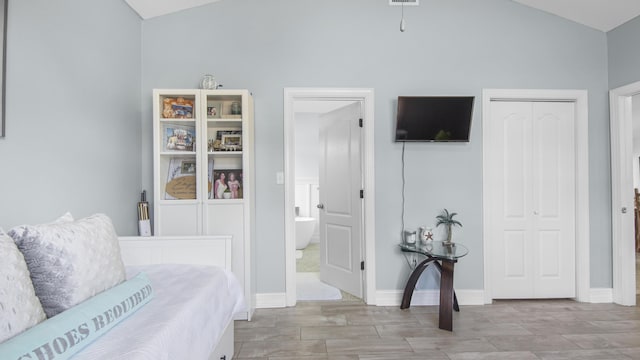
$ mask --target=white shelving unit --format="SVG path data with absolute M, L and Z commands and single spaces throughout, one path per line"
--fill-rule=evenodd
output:
M 254 249 L 254 175 L 253 100 L 248 90 L 157 89 L 153 91 L 154 171 L 154 236 L 233 235 L 232 269 L 245 288 L 245 298 L 249 310 L 242 318 L 250 319 L 255 307 Z

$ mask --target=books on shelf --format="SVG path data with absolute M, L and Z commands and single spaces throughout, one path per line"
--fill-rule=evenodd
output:
M 170 200 L 196 199 L 196 158 L 180 158 L 176 157 L 170 159 L 167 180 L 165 188 L 165 199 Z
M 212 157 L 209 157 L 208 162 L 207 174 L 208 184 L 207 183 L 208 189 L 207 198 L 212 199 L 214 198 L 213 185 L 214 178 L 213 177 L 213 169 L 214 161 Z

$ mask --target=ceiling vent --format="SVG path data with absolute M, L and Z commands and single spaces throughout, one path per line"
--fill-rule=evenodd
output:
M 401 5 L 408 6 L 418 6 L 419 4 L 419 0 L 389 0 L 389 5 L 392 6 L 403 6 Z

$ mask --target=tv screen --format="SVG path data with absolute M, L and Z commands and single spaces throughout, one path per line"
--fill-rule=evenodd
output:
M 469 138 L 474 98 L 473 96 L 440 97 L 436 96 L 417 97 L 409 96 L 398 96 L 397 120 L 395 140 L 399 142 L 415 141 L 420 142 L 468 142 Z

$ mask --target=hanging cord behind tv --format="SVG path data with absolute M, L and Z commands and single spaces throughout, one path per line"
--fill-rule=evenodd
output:
M 402 192 L 401 197 L 402 201 L 401 218 L 401 242 L 404 242 L 404 236 L 405 226 L 404 222 L 405 208 L 405 142 L 402 142 L 402 153 L 401 160 L 402 172 L 401 170 L 402 186 L 401 190 Z
M 402 180 L 401 195 L 402 202 L 401 217 L 401 238 L 400 242 L 404 244 L 405 223 L 404 219 L 405 215 L 405 162 L 405 146 L 406 142 L 402 142 L 402 149 L 401 164 L 402 168 L 401 175 Z M 404 251 L 403 254 L 408 265 L 411 269 L 415 269 L 417 265 L 417 258 L 412 254 L 408 255 Z

